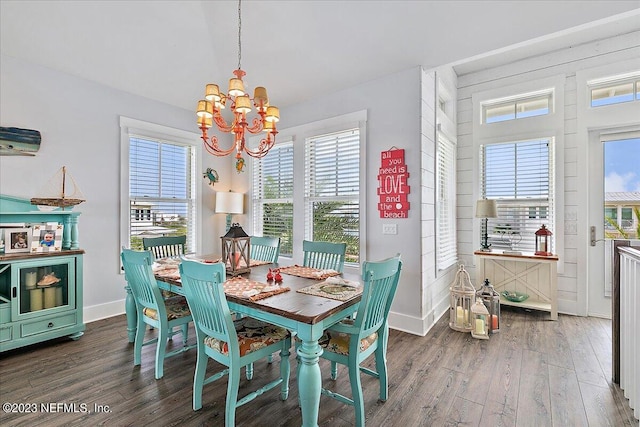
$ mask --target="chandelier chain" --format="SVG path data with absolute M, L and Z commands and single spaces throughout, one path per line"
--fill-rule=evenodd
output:
M 238 69 L 241 69 L 241 28 L 242 24 L 241 17 L 241 0 L 239 0 L 238 3 Z

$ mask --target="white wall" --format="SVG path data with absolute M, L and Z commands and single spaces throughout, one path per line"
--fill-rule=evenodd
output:
M 561 254 L 562 270 L 559 275 L 558 284 L 559 312 L 587 315 L 588 255 L 589 240 L 588 211 L 589 188 L 588 184 L 588 146 L 587 129 L 602 125 L 584 116 L 585 110 L 578 105 L 578 93 L 585 88 L 578 87 L 576 75 L 588 69 L 609 67 L 613 76 L 617 71 L 616 64 L 640 58 L 640 31 L 581 45 L 498 67 L 458 76 L 458 240 L 459 256 L 469 264 L 473 263 L 473 252 L 479 241 L 479 222 L 472 217 L 478 185 L 478 177 L 474 170 L 475 142 L 479 136 L 474 133 L 472 96 L 477 93 L 512 86 L 526 86 L 528 82 L 561 76 L 564 80 L 562 96 L 563 117 L 560 130 L 563 143 L 559 155 L 564 158 L 562 166 L 563 176 L 559 176 L 563 202 L 561 208 L 564 213 L 557 221 L 561 222 L 561 233 L 555 237 L 563 242 Z M 632 120 L 625 123 L 612 123 L 618 126 L 631 124 Z M 640 123 L 640 114 L 634 120 Z M 471 268 L 470 273 L 474 278 L 475 272 Z
M 73 209 L 82 213 L 79 220 L 80 245 L 86 252 L 84 259 L 84 320 L 90 321 L 124 312 L 124 277 L 118 273 L 120 244 L 120 135 L 119 116 L 124 116 L 196 133 L 195 113 L 119 91 L 79 78 L 2 55 L 0 63 L 0 99 L 1 125 L 39 130 L 42 134 L 41 147 L 35 157 L 0 156 L 0 193 L 30 199 L 61 166 L 66 165 L 87 200 Z M 210 252 L 218 246 L 224 220 L 213 216 L 213 190 L 203 182 L 202 235 L 202 251 Z M 224 175 L 229 175 L 220 159 L 208 158 L 203 161 L 203 168 L 211 166 Z M 228 183 L 222 182 L 215 190 L 225 190 Z
M 421 238 L 421 207 L 422 147 L 421 128 L 422 92 L 421 88 L 422 70 L 418 66 L 395 74 L 291 107 L 281 109 L 280 129 L 285 135 L 287 129 L 363 110 L 367 111 L 367 120 L 365 156 L 366 170 L 366 204 L 363 209 L 366 216 L 366 243 L 363 259 L 378 260 L 401 253 L 403 262 L 403 269 L 397 295 L 392 306 L 389 321 L 391 327 L 420 335 L 424 334 L 430 325 L 425 325 L 425 298 L 430 298 L 429 283 L 423 276 Z M 405 160 L 410 174 L 408 182 L 411 190 L 408 198 L 410 205 L 409 218 L 395 220 L 381 219 L 377 209 L 378 197 L 376 193 L 378 186 L 377 176 L 380 165 L 380 152 L 389 150 L 393 146 L 405 149 Z M 234 175 L 234 186 L 250 189 L 249 174 Z M 398 235 L 382 235 L 382 226 L 388 223 L 397 223 Z M 304 144 L 303 140 L 295 140 L 293 144 Z

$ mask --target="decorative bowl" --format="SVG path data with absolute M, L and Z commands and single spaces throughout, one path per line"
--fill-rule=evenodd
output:
M 529 295 L 524 293 L 518 292 L 506 291 L 506 290 L 501 293 L 501 294 L 504 298 L 512 302 L 522 302 L 526 300 L 529 296 Z

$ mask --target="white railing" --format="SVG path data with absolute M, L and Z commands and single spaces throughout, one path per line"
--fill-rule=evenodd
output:
M 640 284 L 640 249 L 621 245 L 618 249 L 620 256 L 620 383 L 620 387 L 624 392 L 625 397 L 629 399 L 629 405 L 634 411 L 635 419 L 640 419 Z

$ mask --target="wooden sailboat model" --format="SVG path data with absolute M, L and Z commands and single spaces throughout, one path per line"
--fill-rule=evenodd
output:
M 63 208 L 77 205 L 85 201 L 82 194 L 72 177 L 67 171 L 64 165 L 54 176 L 41 191 L 41 196 L 32 198 L 31 204 L 40 206 L 61 207 Z

